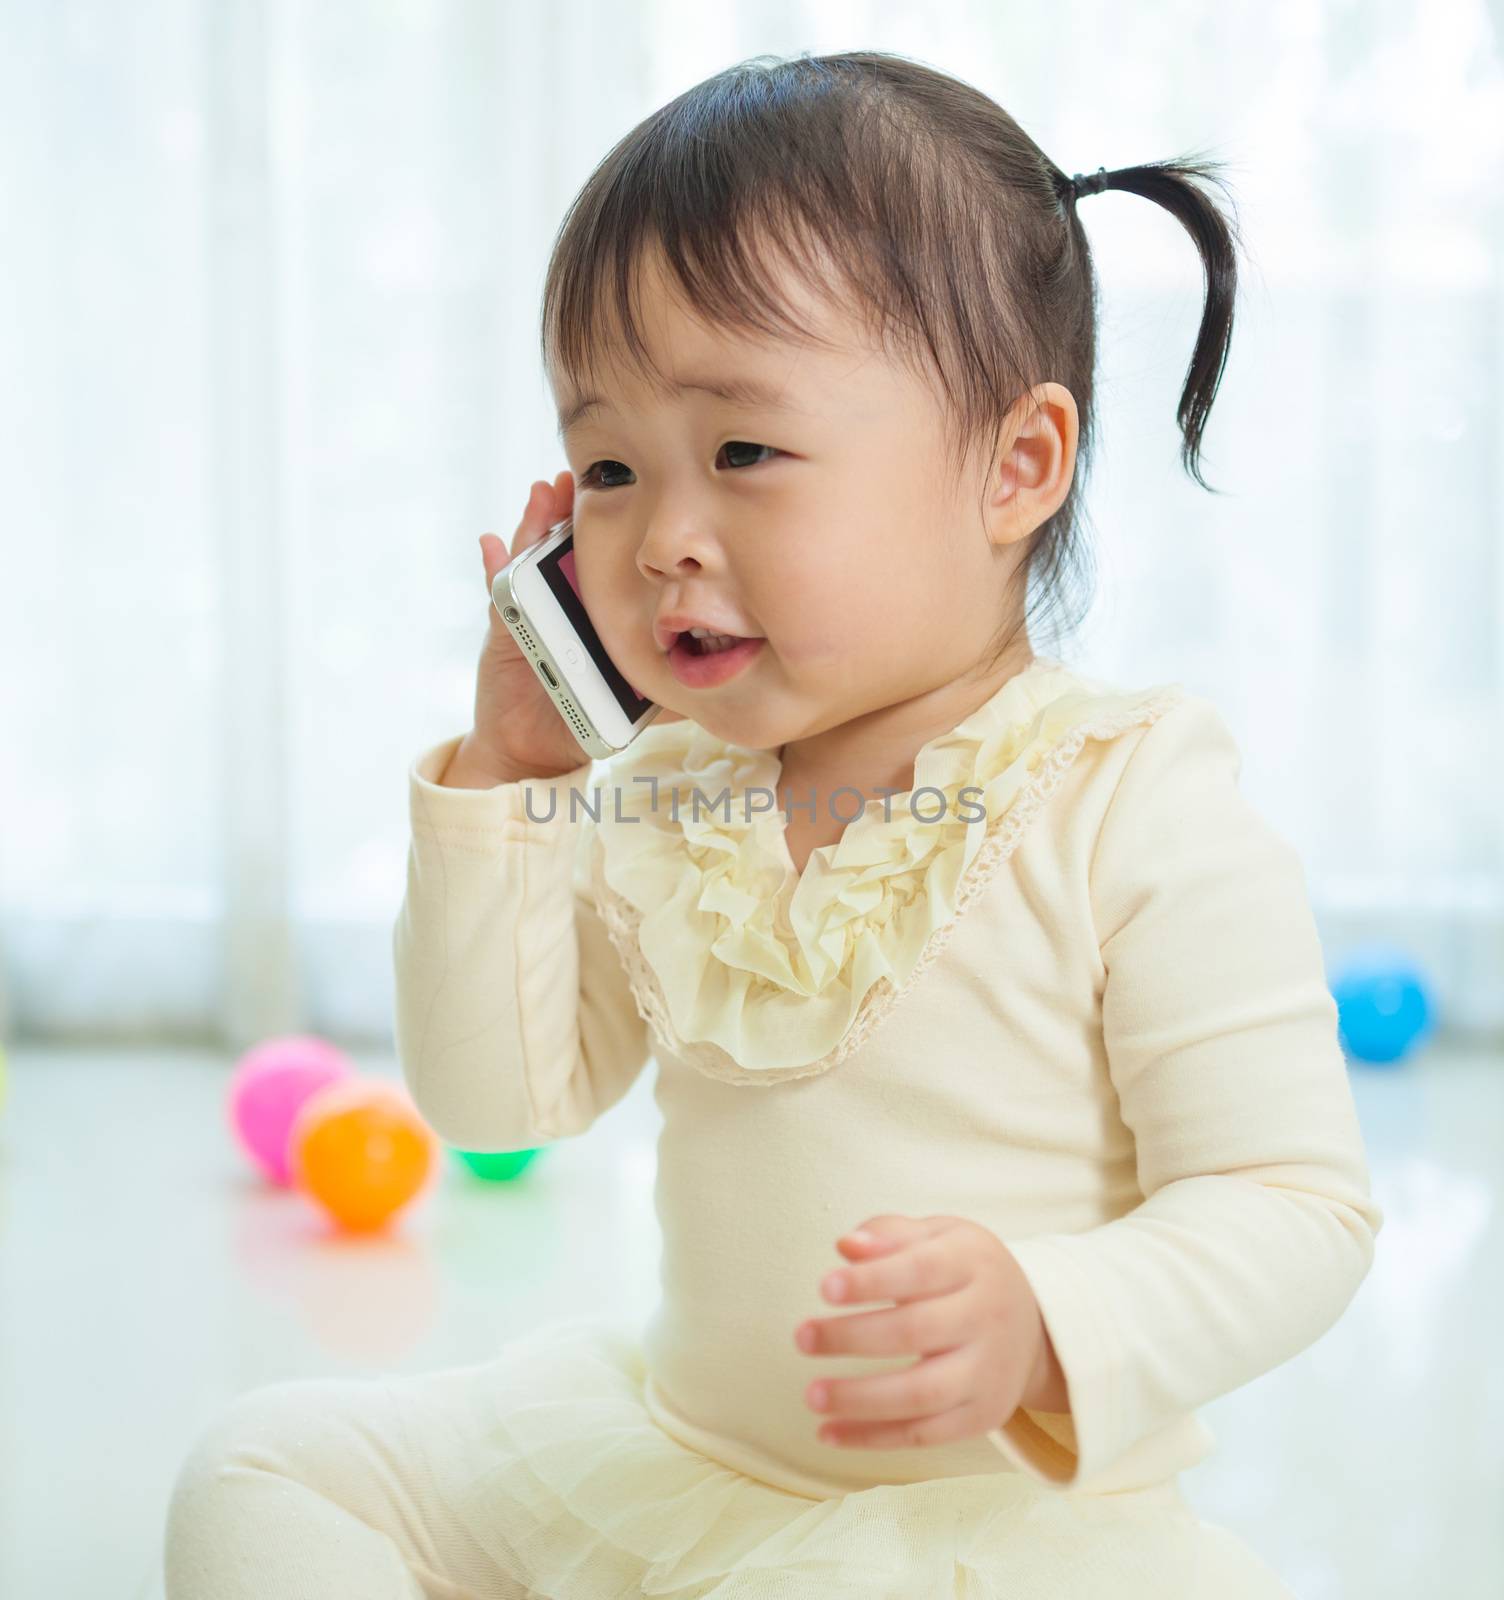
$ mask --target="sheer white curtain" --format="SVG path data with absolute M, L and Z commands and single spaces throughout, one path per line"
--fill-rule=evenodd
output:
M 247 1040 L 293 1026 L 378 1045 L 390 1041 L 389 931 L 402 892 L 407 764 L 421 747 L 466 727 L 486 603 L 478 533 L 512 529 L 529 482 L 563 467 L 536 349 L 540 279 L 562 212 L 596 160 L 636 120 L 692 82 L 750 54 L 884 47 L 966 77 L 1004 103 L 1067 171 L 1206 150 L 1227 161 L 1250 253 L 1231 360 L 1206 440 L 1207 495 L 1179 471 L 1174 411 L 1201 307 L 1200 267 L 1187 235 L 1150 202 L 1110 192 L 1082 202 L 1103 288 L 1102 443 L 1090 499 L 1100 575 L 1096 610 L 1065 652 L 1086 670 L 1141 683 L 1173 678 L 1218 700 L 1245 746 L 1244 788 L 1301 850 L 1329 958 L 1363 936 L 1399 936 L 1431 967 L 1447 1023 L 1467 1030 L 1504 1026 L 1504 623 L 1500 193 L 1504 114 L 1498 11 L 1477 0 L 1057 7 L 870 3 L 398 4 L 328 7 L 305 0 L 148 0 L 37 5 L 9 0 L 0 55 L 0 831 L 0 933 L 11 1034 Z

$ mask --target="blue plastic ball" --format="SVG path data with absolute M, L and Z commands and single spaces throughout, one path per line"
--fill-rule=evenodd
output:
M 1387 946 L 1370 946 L 1348 955 L 1340 964 L 1329 985 L 1338 1009 L 1340 1042 L 1349 1056 L 1367 1064 L 1392 1064 L 1405 1059 L 1434 1029 L 1435 1012 L 1428 981 L 1416 962 L 1403 950 Z

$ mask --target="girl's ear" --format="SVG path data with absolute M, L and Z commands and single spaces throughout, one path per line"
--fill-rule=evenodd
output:
M 1046 382 L 1022 395 L 1010 411 L 1007 425 L 1001 431 L 985 510 L 988 538 L 997 546 L 1023 540 L 1055 513 L 1068 494 L 1074 475 L 1080 422 L 1073 394 L 1060 383 Z

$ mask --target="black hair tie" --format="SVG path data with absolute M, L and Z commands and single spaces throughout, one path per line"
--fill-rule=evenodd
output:
M 1084 196 L 1098 193 L 1110 187 L 1110 180 L 1105 166 L 1097 169 L 1096 173 L 1089 176 L 1079 173 L 1073 174 L 1068 183 L 1069 192 L 1074 200 Z

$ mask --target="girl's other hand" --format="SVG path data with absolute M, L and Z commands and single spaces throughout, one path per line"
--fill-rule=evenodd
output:
M 895 1300 L 896 1306 L 801 1324 L 795 1342 L 806 1354 L 918 1355 L 908 1368 L 875 1376 L 816 1380 L 806 1390 L 806 1403 L 827 1419 L 818 1432 L 820 1441 L 849 1447 L 896 1448 L 933 1444 L 984 1434 L 1003 1425 L 1018 1408 L 1069 1411 L 1068 1391 L 1032 1289 L 1011 1250 L 987 1228 L 963 1217 L 880 1215 L 837 1242 L 850 1264 L 828 1275 L 821 1287 L 826 1299 L 843 1304 Z

